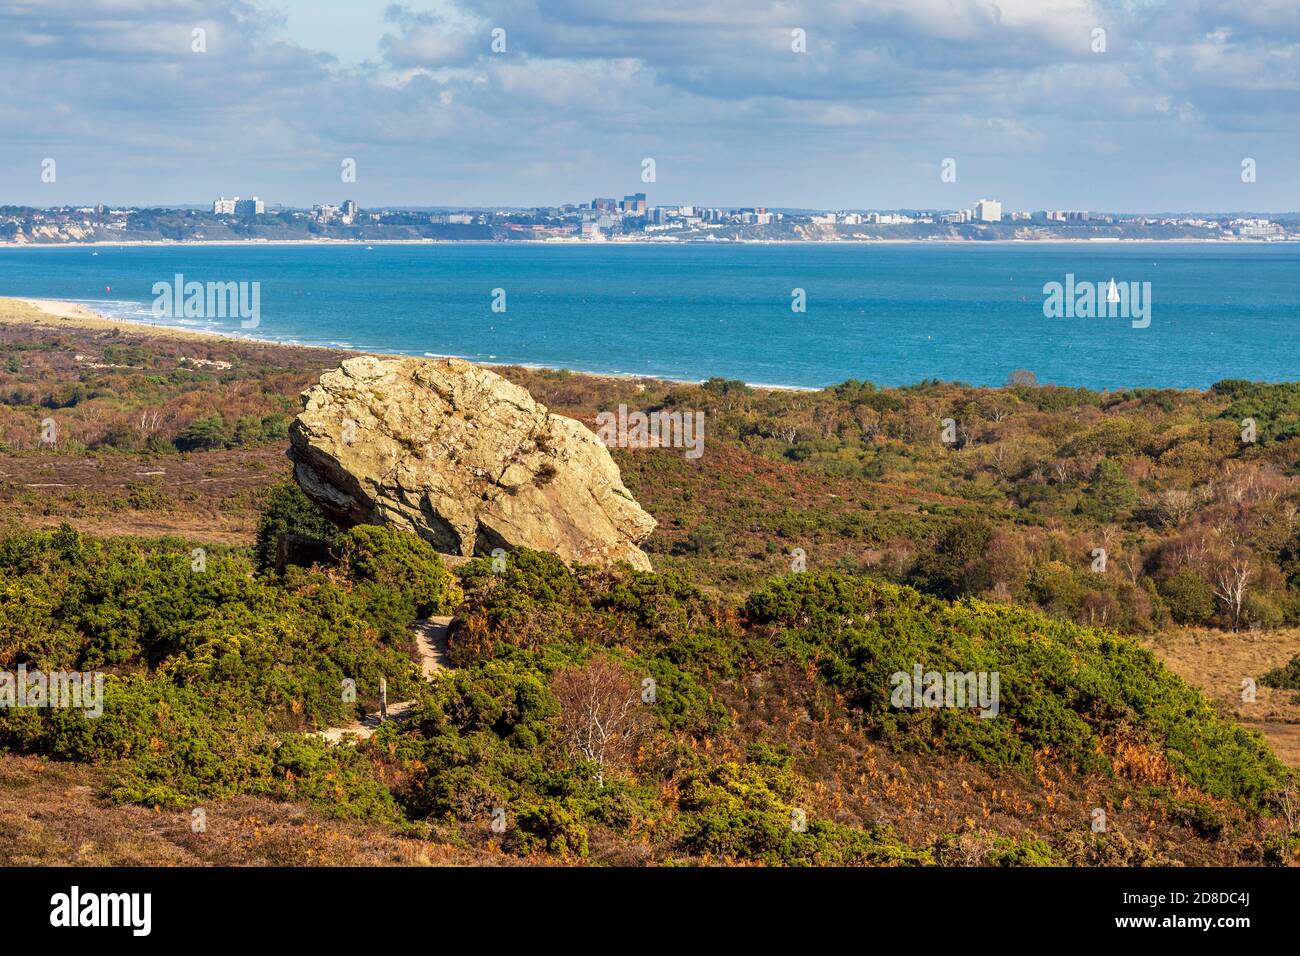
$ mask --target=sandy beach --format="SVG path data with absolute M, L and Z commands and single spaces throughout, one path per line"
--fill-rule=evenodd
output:
M 46 326 L 54 329 L 71 328 L 104 330 L 123 329 L 142 336 L 209 341 L 216 339 L 240 341 L 228 336 L 109 318 L 81 304 L 59 300 L 0 297 L 0 324 L 16 324 Z

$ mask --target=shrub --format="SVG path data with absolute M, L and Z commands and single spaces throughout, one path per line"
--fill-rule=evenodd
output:
M 1283 606 L 1270 595 L 1262 592 L 1250 592 L 1244 597 L 1242 619 L 1249 625 L 1266 629 L 1281 627 L 1285 622 L 1285 612 Z
M 388 606 L 376 583 L 352 589 L 320 573 L 296 569 L 273 582 L 251 577 L 247 563 L 213 549 L 202 571 L 193 569 L 188 545 L 92 539 L 65 527 L 55 531 L 26 532 L 0 541 L 0 626 L 10 638 L 0 656 L 17 655 L 38 669 L 107 669 L 102 716 L 89 719 L 81 709 L 0 710 L 0 749 L 116 765 L 113 794 L 124 800 L 177 807 L 196 798 L 258 793 L 331 805 L 332 812 L 392 819 L 395 805 L 386 787 L 357 758 L 319 753 L 310 773 L 303 762 L 323 744 L 304 745 L 295 771 L 285 767 L 287 732 L 354 720 L 357 705 L 342 701 L 343 678 L 354 679 L 362 704 L 373 707 L 381 676 L 395 695 L 413 695 L 419 682 L 418 669 L 399 649 L 415 611 L 408 602 L 397 620 L 378 613 Z
M 550 800 L 539 803 L 525 805 L 517 811 L 516 820 L 520 835 L 520 849 L 524 854 L 541 850 L 564 857 L 585 858 L 588 854 L 588 836 L 586 827 L 581 823 L 577 814 L 557 801 Z
M 455 578 L 444 565 L 439 554 L 433 546 L 413 533 L 376 526 L 360 525 L 344 533 L 338 541 L 338 552 L 342 563 L 356 580 L 374 582 L 394 590 L 407 592 L 411 595 L 418 613 L 422 616 L 449 611 L 461 602 L 463 595 Z
M 1274 688 L 1300 691 L 1300 655 L 1296 655 L 1286 664 L 1266 672 L 1260 679 L 1261 684 Z
M 711 766 L 701 766 L 686 772 L 681 784 L 680 808 L 685 814 L 679 846 L 688 852 L 738 860 L 752 860 L 775 865 L 851 865 L 928 862 L 928 858 L 897 844 L 884 830 L 862 831 L 819 819 L 809 819 L 805 811 L 796 805 L 798 784 L 791 757 L 760 745 L 753 745 L 745 762 L 727 761 Z
M 202 450 L 209 450 L 225 448 L 228 442 L 224 420 L 220 412 L 208 416 L 196 418 L 179 433 L 174 442 L 177 449 L 183 452 Z
M 1045 618 L 1034 612 L 971 600 L 946 605 L 905 588 L 835 573 L 806 573 L 778 579 L 748 600 L 745 612 L 752 622 L 769 628 L 786 653 L 815 664 L 826 682 L 844 694 L 876 734 L 916 746 L 963 752 L 983 762 L 1031 770 L 1034 754 L 1046 748 L 1081 771 L 1112 772 L 1104 744 L 1136 726 L 1165 754 L 1171 765 L 1208 794 L 1250 806 L 1262 806 L 1277 792 L 1285 770 L 1259 738 L 1216 716 L 1210 701 L 1166 670 L 1150 650 L 1118 635 Z M 1000 710 L 997 719 L 985 719 L 959 708 L 895 709 L 890 699 L 891 674 L 911 672 L 916 664 L 937 672 L 998 672 L 1000 681 Z

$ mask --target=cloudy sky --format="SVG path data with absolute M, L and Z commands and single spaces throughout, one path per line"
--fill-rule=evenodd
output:
M 1024 209 L 1294 211 L 1300 204 L 1300 0 L 407 0 L 0 0 L 0 203 L 178 204 L 251 194 L 293 206 L 353 197 L 363 205 L 536 205 L 644 190 L 654 202 L 832 208 L 959 207 L 985 195 Z M 356 183 L 341 183 L 341 163 L 356 160 Z M 1257 182 L 1242 183 L 1242 160 L 1256 161 Z M 46 157 L 56 160 L 56 182 L 41 182 Z M 956 182 L 941 181 L 945 158 L 956 160 Z M 655 159 L 655 182 L 640 182 L 645 158 Z

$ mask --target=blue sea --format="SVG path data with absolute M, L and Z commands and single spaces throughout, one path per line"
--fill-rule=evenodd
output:
M 1273 381 L 1300 380 L 1300 244 L 679 244 L 486 244 L 65 247 L 0 249 L 0 295 L 74 300 L 115 317 L 270 340 L 383 352 L 692 380 L 717 376 L 765 385 L 821 387 L 854 378 L 894 386 L 931 378 L 997 386 L 1015 369 L 1031 369 L 1041 382 L 1112 389 L 1138 386 L 1203 388 L 1225 377 Z M 238 319 L 155 319 L 153 284 L 172 281 L 177 273 L 190 282 L 260 282 L 260 319 L 256 329 L 242 329 Z M 1044 284 L 1065 281 L 1068 273 L 1081 282 L 1151 283 L 1151 325 L 1137 329 L 1125 318 L 1046 318 Z M 803 290 L 807 311 L 792 311 L 797 288 Z

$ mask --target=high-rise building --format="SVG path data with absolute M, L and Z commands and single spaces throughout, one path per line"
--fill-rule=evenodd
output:
M 213 202 L 213 215 L 234 215 L 237 199 L 227 199 L 223 197 Z
M 1002 215 L 1002 207 L 1000 201 L 984 199 L 979 199 L 972 211 L 972 219 L 983 222 L 1000 222 Z
M 242 218 L 252 218 L 265 212 L 265 203 L 255 196 L 250 199 L 244 200 L 236 199 L 234 205 L 233 213 Z
M 342 203 L 341 210 L 343 216 L 349 219 L 354 219 L 358 212 L 358 206 L 356 202 L 352 200 L 347 200 Z
M 621 208 L 624 214 L 631 216 L 644 216 L 647 209 L 646 193 L 638 193 L 626 195 L 621 204 Z

